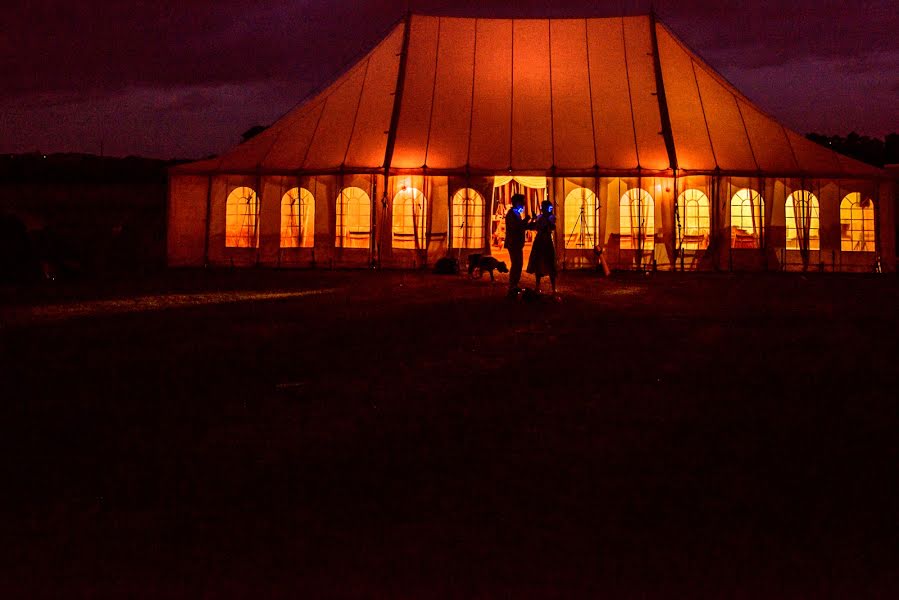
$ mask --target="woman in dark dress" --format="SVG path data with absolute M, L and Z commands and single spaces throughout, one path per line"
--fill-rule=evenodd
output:
M 552 204 L 548 200 L 544 200 L 541 205 L 541 213 L 531 227 L 537 231 L 532 247 L 527 268 L 527 272 L 535 275 L 536 281 L 535 290 L 539 292 L 541 279 L 545 275 L 549 275 L 553 294 L 556 294 L 556 270 L 553 234 L 555 227 L 555 217 Z

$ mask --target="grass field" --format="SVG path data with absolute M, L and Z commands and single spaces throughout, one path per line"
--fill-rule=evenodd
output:
M 562 274 L 561 301 L 507 301 L 503 284 L 408 272 L 249 272 L 173 272 L 139 281 L 0 290 L 3 450 L 0 581 L 7 597 L 558 597 L 663 598 L 892 597 L 899 588 L 899 360 L 899 282 L 894 275 L 628 275 Z

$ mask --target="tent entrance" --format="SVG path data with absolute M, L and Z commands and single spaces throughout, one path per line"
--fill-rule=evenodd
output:
M 492 201 L 490 243 L 490 254 L 499 260 L 506 262 L 507 267 L 510 263 L 508 251 L 504 248 L 505 236 L 505 215 L 511 207 L 511 196 L 519 193 L 525 195 L 525 216 L 536 217 L 540 212 L 540 203 L 547 198 L 547 178 L 542 176 L 499 175 L 494 178 Z M 535 233 L 527 230 L 523 253 L 525 266 L 527 265 Z

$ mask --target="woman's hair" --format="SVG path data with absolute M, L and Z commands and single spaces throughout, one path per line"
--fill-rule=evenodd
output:
M 541 212 L 548 212 L 549 208 L 553 205 L 552 204 L 549 200 L 543 200 L 541 204 Z
M 524 206 L 525 202 L 525 195 L 518 193 L 511 196 L 511 202 L 514 207 L 516 204 Z

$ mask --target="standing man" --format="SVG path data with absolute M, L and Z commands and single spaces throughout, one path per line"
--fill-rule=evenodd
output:
M 525 201 L 524 194 L 514 194 L 511 199 L 512 206 L 505 216 L 505 226 L 506 230 L 504 247 L 508 250 L 510 256 L 509 285 L 509 295 L 516 294 L 521 290 L 518 286 L 520 280 L 523 264 L 523 248 L 525 241 L 525 232 L 529 227 L 523 216 Z

